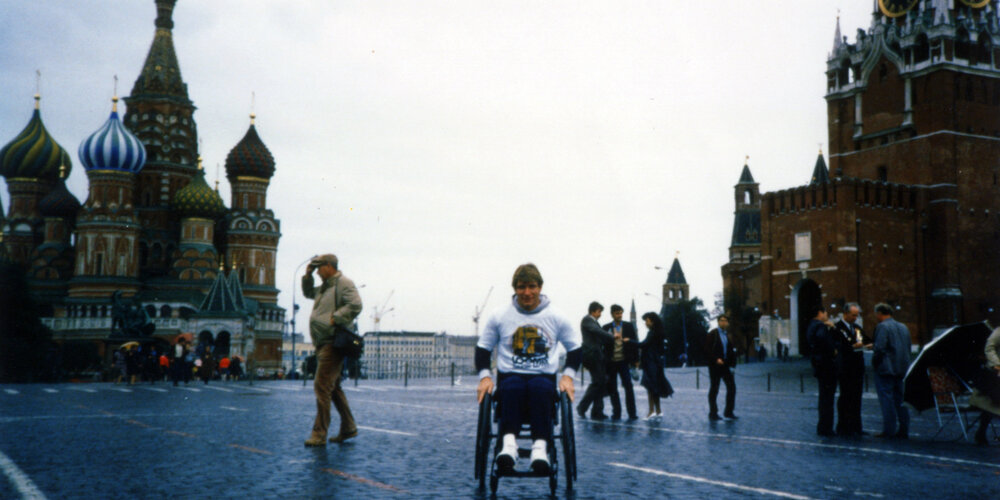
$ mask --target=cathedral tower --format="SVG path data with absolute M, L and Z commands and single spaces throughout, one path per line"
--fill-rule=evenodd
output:
M 204 178 L 204 173 L 199 157 L 199 171 L 188 185 L 177 192 L 172 203 L 173 210 L 181 219 L 181 230 L 178 250 L 174 253 L 170 274 L 172 278 L 183 280 L 205 280 L 205 284 L 215 276 L 215 268 L 219 260 L 219 254 L 214 245 L 216 224 L 225 215 L 226 209 L 218 192 L 210 188 Z
M 188 184 L 197 173 L 196 160 L 198 153 L 197 129 L 193 116 L 195 107 L 188 96 L 187 86 L 182 79 L 172 37 L 172 15 L 176 0 L 156 0 L 157 13 L 154 37 L 141 72 L 135 82 L 130 96 L 126 98 L 128 109 L 124 119 L 125 124 L 145 146 L 148 157 L 147 165 L 138 174 L 135 198 L 142 229 L 140 246 L 141 252 L 141 272 L 144 277 L 166 276 L 170 267 L 172 255 L 178 244 L 179 222 L 171 213 L 170 204 L 176 192 Z
M 44 221 L 37 204 L 53 189 L 59 179 L 60 167 L 65 167 L 67 175 L 71 167 L 70 156 L 49 134 L 41 120 L 39 103 L 40 95 L 36 94 L 34 111 L 28 124 L 15 138 L 0 150 L 0 173 L 6 178 L 10 199 L 10 205 L 3 229 L 9 258 L 23 266 L 27 266 L 29 257 L 34 248 L 44 241 Z
M 94 298 L 104 301 L 118 289 L 128 296 L 134 296 L 140 288 L 138 254 L 140 232 L 133 194 L 136 176 L 143 168 L 147 157 L 141 141 L 123 126 L 117 115 L 117 95 L 113 100 L 112 112 L 105 124 L 79 145 L 79 156 L 89 178 L 89 195 L 77 217 L 76 268 L 69 287 L 70 299 Z
M 29 271 L 27 275 L 32 296 L 41 302 L 49 305 L 59 302 L 66 295 L 68 281 L 72 277 L 75 254 L 71 239 L 75 224 L 77 213 L 81 206 L 80 202 L 68 190 L 65 184 L 65 178 L 68 173 L 67 167 L 61 167 L 59 180 L 54 189 L 38 203 L 39 214 L 44 218 L 44 240 L 31 254 Z
M 246 296 L 264 303 L 276 304 L 278 291 L 275 287 L 275 273 L 277 246 L 280 237 L 279 222 L 266 204 L 267 189 L 275 170 L 275 162 L 270 152 L 261 140 L 255 128 L 255 116 L 251 115 L 250 127 L 243 138 L 228 154 L 225 165 L 227 176 L 232 188 L 231 209 L 227 225 L 226 258 L 236 270 L 243 285 Z

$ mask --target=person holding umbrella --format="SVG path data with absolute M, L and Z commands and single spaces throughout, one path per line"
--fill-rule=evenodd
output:
M 982 380 L 970 399 L 970 405 L 980 409 L 981 413 L 978 422 L 979 427 L 975 435 L 976 444 L 987 445 L 986 431 L 994 414 L 1000 415 L 1000 327 L 994 329 L 987 339 L 985 347 L 986 369 L 982 376 Z

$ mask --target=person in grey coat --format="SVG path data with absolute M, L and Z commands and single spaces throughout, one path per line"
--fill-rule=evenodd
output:
M 607 419 L 604 409 L 603 399 L 607 394 L 606 360 L 603 353 L 606 344 L 610 344 L 613 340 L 612 335 L 600 327 L 598 320 L 603 312 L 603 306 L 597 302 L 592 302 L 588 308 L 588 314 L 581 319 L 581 332 L 583 340 L 583 366 L 589 371 L 591 378 L 590 384 L 576 409 L 581 418 L 585 418 L 588 408 L 592 408 L 591 417 L 595 420 Z
M 887 304 L 881 303 L 875 306 L 876 319 L 880 322 L 875 329 L 874 336 L 872 365 L 874 369 L 877 392 L 883 416 L 883 431 L 874 437 L 908 439 L 909 417 L 908 411 L 903 405 L 903 380 L 909 366 L 911 340 L 910 333 L 907 327 L 893 318 L 893 309 Z M 897 419 L 899 424 L 898 431 L 896 427 Z

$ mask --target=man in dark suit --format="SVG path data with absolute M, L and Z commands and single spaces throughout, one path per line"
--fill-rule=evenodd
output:
M 707 334 L 705 342 L 705 351 L 710 379 L 708 398 L 710 408 L 709 419 L 713 421 L 721 420 L 716 401 L 720 385 L 720 380 L 726 384 L 726 403 L 723 415 L 727 420 L 734 420 L 738 418 L 734 413 L 736 390 L 733 369 L 736 364 L 738 352 L 735 340 L 727 330 L 729 325 L 729 319 L 726 313 L 718 316 L 717 321 L 718 327 L 712 330 Z
M 818 382 L 818 413 L 817 434 L 821 436 L 834 436 L 833 424 L 834 400 L 837 383 L 837 367 L 836 362 L 839 344 L 835 336 L 836 330 L 829 318 L 824 306 L 818 305 L 812 309 L 812 318 L 807 328 L 806 338 L 809 343 L 812 356 L 811 360 L 815 376 Z
M 603 399 L 606 395 L 607 389 L 606 363 L 604 355 L 605 345 L 612 343 L 612 337 L 609 333 L 602 329 L 598 321 L 603 311 L 603 306 L 597 302 L 592 302 L 588 309 L 588 313 L 581 321 L 583 364 L 590 374 L 590 383 L 576 410 L 581 418 L 585 418 L 587 410 L 592 405 L 591 419 L 601 420 L 608 419 L 603 410 L 604 406 Z
M 610 397 L 613 411 L 612 419 L 621 420 L 621 404 L 618 391 L 617 381 L 620 377 L 625 395 L 626 405 L 629 421 L 638 419 L 633 388 L 629 367 L 638 363 L 638 341 L 635 326 L 630 322 L 622 322 L 623 309 L 619 304 L 611 305 L 612 322 L 604 325 L 604 330 L 610 333 L 613 339 L 605 353 L 608 367 L 608 393 Z
M 841 318 L 835 323 L 839 345 L 838 373 L 840 393 L 837 403 L 838 419 L 836 429 L 837 435 L 848 436 L 859 436 L 864 434 L 861 419 L 861 407 L 865 367 L 864 362 L 863 347 L 871 342 L 856 321 L 861 312 L 858 303 L 847 303 L 844 308 Z

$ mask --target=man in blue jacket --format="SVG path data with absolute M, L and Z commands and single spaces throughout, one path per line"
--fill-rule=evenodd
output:
M 908 439 L 909 417 L 908 411 L 903 405 L 903 379 L 909 366 L 911 338 L 907 327 L 893 318 L 893 309 L 884 302 L 875 306 L 876 319 L 880 323 L 875 327 L 872 364 L 876 375 L 875 380 L 878 396 L 883 416 L 883 431 L 874 437 Z M 898 431 L 896 427 L 897 419 L 899 423 Z

